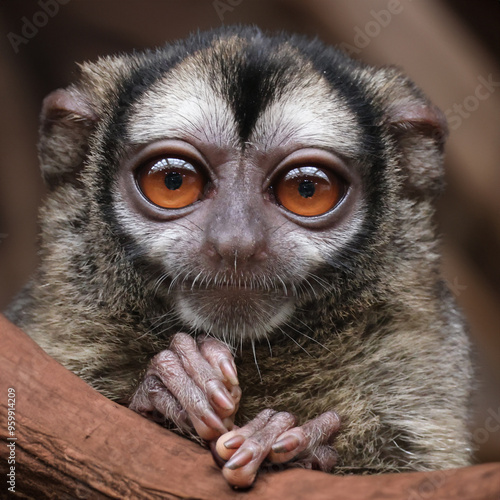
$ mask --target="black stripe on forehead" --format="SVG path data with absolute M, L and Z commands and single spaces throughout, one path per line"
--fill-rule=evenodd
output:
M 194 34 L 187 38 L 173 43 L 156 50 L 149 50 L 132 54 L 130 74 L 128 78 L 122 82 L 118 91 L 118 100 L 110 128 L 107 133 L 108 145 L 113 146 L 118 138 L 124 138 L 131 107 L 143 94 L 167 73 L 190 56 L 197 54 L 210 53 L 209 49 L 217 40 L 233 38 L 250 39 L 256 36 L 265 41 L 261 33 L 257 28 L 232 26 Z M 245 66 L 241 62 L 230 69 L 224 56 L 218 55 L 218 61 L 214 61 L 213 57 L 201 56 L 200 60 L 209 68 L 216 66 L 215 70 L 219 73 L 213 77 L 219 80 L 224 78 L 226 87 L 231 87 L 231 93 L 234 97 L 233 102 L 242 101 L 247 102 L 252 93 L 252 89 L 256 90 L 255 95 L 262 104 L 266 99 L 268 85 L 262 85 L 259 78 L 252 77 L 252 71 L 237 74 L 234 68 Z M 245 116 L 247 121 L 254 115 L 240 108 L 239 116 Z M 236 82 L 235 77 L 240 78 Z M 237 88 L 241 90 L 238 94 Z
M 276 57 L 276 53 L 283 41 L 276 38 L 264 38 L 258 35 L 247 42 L 234 54 L 229 59 L 224 51 L 217 52 L 215 56 L 217 63 L 212 66 L 219 74 L 213 74 L 213 80 L 222 80 L 224 96 L 230 104 L 239 128 L 239 134 L 243 143 L 247 141 L 259 116 L 276 95 L 290 83 L 299 68 L 300 63 L 292 53 L 281 52 L 280 57 Z

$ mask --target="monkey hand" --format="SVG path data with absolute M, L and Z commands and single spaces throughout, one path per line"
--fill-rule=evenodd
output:
M 204 440 L 213 440 L 233 428 L 233 421 L 241 396 L 236 369 L 232 355 L 229 350 L 223 343 L 208 337 L 203 337 L 196 340 L 189 335 L 179 332 L 173 337 L 169 349 L 161 352 L 152 359 L 143 378 L 128 407 L 146 417 L 159 422 L 170 421 L 179 429 L 193 436 L 197 435 Z
M 218 439 L 215 452 L 223 460 L 227 460 L 222 470 L 224 476 L 230 485 L 241 487 L 249 487 L 254 481 L 259 468 L 262 463 L 266 458 L 272 463 L 285 463 L 293 460 L 295 465 L 327 471 L 331 471 L 337 460 L 337 455 L 330 443 L 340 428 L 340 419 L 334 411 L 328 411 L 298 427 L 295 427 L 295 417 L 289 413 L 283 412 L 277 412 L 267 409 L 258 414 L 256 418 L 243 427 L 227 433 Z

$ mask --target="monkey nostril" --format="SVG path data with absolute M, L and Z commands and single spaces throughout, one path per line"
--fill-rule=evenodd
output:
M 263 247 L 256 249 L 256 250 L 253 255 L 253 259 L 257 262 L 261 262 L 266 260 L 268 257 L 268 253 L 267 249 L 263 246 Z
M 210 245 L 206 245 L 205 252 L 207 256 L 211 259 L 216 259 L 219 255 L 219 254 L 213 245 L 209 244 Z

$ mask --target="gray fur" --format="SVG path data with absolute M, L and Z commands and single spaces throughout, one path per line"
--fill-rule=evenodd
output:
M 200 41 L 198 50 L 167 47 L 154 53 L 107 58 L 81 66 L 81 79 L 67 91 L 76 108 L 55 113 L 53 101 L 41 117 L 40 162 L 51 191 L 41 211 L 41 267 L 8 312 L 9 317 L 27 331 L 47 352 L 108 397 L 126 403 L 151 357 L 168 347 L 170 337 L 178 331 L 207 332 L 226 340 L 235 350 L 243 397 L 236 422 L 246 422 L 264 408 L 293 412 L 301 423 L 333 408 L 341 416 L 342 428 L 334 443 L 340 457 L 336 472 L 376 472 L 437 469 L 464 466 L 471 461 L 471 444 L 467 424 L 472 375 L 469 344 L 459 312 L 440 275 L 439 244 L 433 223 L 434 201 L 441 188 L 443 128 L 438 113 L 409 80 L 394 68 L 374 69 L 335 55 L 332 73 L 348 70 L 356 91 L 352 99 L 308 58 L 307 42 L 282 37 L 266 57 L 287 75 L 276 79 L 274 94 L 264 105 L 246 138 L 241 139 L 227 90 L 235 66 L 245 57 L 245 47 L 266 42 L 260 31 L 230 30 Z M 214 145 L 232 154 L 227 181 L 238 187 L 247 164 L 259 154 L 271 156 L 276 149 L 297 145 L 331 149 L 343 157 L 361 180 L 360 196 L 339 223 L 316 231 L 287 219 L 281 224 L 259 219 L 262 226 L 270 223 L 269 260 L 255 270 L 226 269 L 217 273 L 203 268 L 197 256 L 206 235 L 194 213 L 175 221 L 160 223 L 137 212 L 122 185 L 122 171 L 131 146 L 140 147 L 157 139 L 182 137 Z M 261 295 L 249 306 L 212 299 L 208 289 L 215 283 L 232 284 L 238 280 Z M 166 59 L 181 55 L 146 85 L 137 75 L 154 60 Z M 226 200 L 219 207 L 241 214 L 233 221 L 251 225 L 244 208 Z M 384 163 L 377 178 L 369 144 L 372 139 L 381 145 L 378 162 Z M 363 118 L 352 107 L 355 99 L 371 112 Z M 198 288 L 182 287 L 200 274 Z M 110 177 L 108 193 L 102 193 L 103 179 Z M 138 94 L 124 100 L 124 89 L 134 93 Z

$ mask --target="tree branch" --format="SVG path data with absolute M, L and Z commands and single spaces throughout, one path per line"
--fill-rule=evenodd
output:
M 254 487 L 248 492 L 237 492 L 227 485 L 209 452 L 198 445 L 180 437 L 105 398 L 46 354 L 23 332 L 0 315 L 0 413 L 2 422 L 0 432 L 0 468 L 2 475 L 0 491 L 15 477 L 15 492 L 29 498 L 125 498 L 148 499 L 170 498 L 225 499 L 244 498 L 249 500 L 270 498 L 305 499 L 400 499 L 455 498 L 481 500 L 500 498 L 500 464 L 487 464 L 461 469 L 423 473 L 410 473 L 375 476 L 341 477 L 314 471 L 291 469 L 260 474 Z M 7 423 L 8 409 L 15 418 L 15 431 L 9 436 Z M 5 476 L 10 470 L 9 458 L 15 458 L 15 475 Z M 15 404 L 9 399 L 8 392 L 11 387 L 15 392 Z

